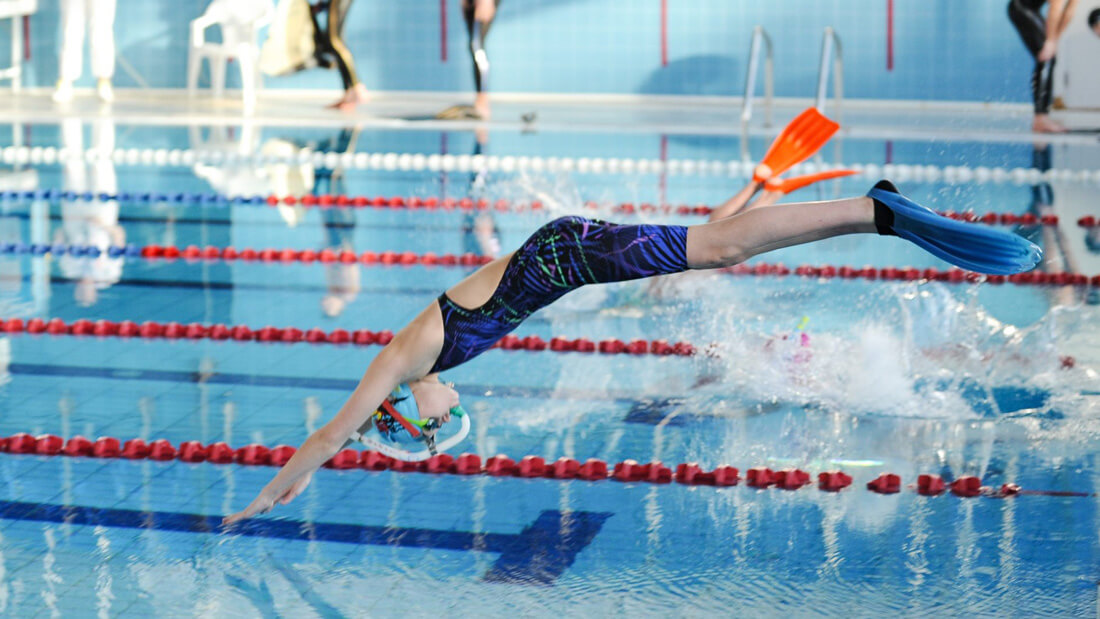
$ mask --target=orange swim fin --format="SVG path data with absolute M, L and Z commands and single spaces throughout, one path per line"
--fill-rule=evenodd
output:
M 856 170 L 846 169 L 837 169 L 783 179 L 777 177 L 766 180 L 765 187 L 765 191 L 778 192 L 784 194 L 788 194 L 816 182 L 849 176 L 857 174 Z
M 835 133 L 839 128 L 839 124 L 822 115 L 817 109 L 810 107 L 791 121 L 777 137 L 754 172 L 754 182 L 761 183 L 779 176 L 793 166 L 807 159 L 823 146 Z

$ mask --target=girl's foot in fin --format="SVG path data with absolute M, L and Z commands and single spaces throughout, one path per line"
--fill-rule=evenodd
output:
M 874 222 L 880 235 L 895 235 L 910 241 L 936 256 L 959 267 L 985 274 L 1009 275 L 1028 271 L 1036 267 L 1042 257 L 1042 251 L 1038 246 L 1015 234 L 983 225 L 952 220 L 914 202 L 902 195 L 890 181 L 882 180 L 866 194 L 874 201 Z

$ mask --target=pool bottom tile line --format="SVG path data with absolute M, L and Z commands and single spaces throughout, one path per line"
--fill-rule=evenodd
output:
M 484 582 L 552 586 L 599 533 L 611 513 L 582 511 L 543 511 L 535 520 L 516 534 L 459 531 L 259 518 L 242 521 L 228 527 L 220 525 L 222 517 L 180 512 L 145 511 L 25 502 L 0 501 L 0 519 L 120 528 L 253 537 L 297 541 L 499 553 L 499 557 L 482 578 Z

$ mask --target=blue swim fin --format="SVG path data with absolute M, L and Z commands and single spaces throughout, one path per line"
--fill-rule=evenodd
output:
M 902 195 L 890 181 L 882 180 L 866 194 L 875 202 L 875 224 L 880 235 L 895 235 L 910 241 L 936 256 L 959 267 L 984 274 L 1009 275 L 1033 270 L 1042 258 L 1042 251 L 1038 246 L 1015 234 L 981 225 L 952 220 L 914 202 Z

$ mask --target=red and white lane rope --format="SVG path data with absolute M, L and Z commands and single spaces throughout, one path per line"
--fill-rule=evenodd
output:
M 202 340 L 296 344 L 302 342 L 317 344 L 387 345 L 395 335 L 389 330 L 375 332 L 364 329 L 353 331 L 337 329 L 327 332 L 318 328 L 303 330 L 293 327 L 279 328 L 270 326 L 254 329 L 243 325 L 229 326 L 221 324 L 205 325 L 200 323 L 154 322 L 114 321 L 81 319 L 68 323 L 58 318 L 48 320 L 42 319 L 0 318 L 0 333 L 62 336 L 181 340 Z M 596 341 L 585 338 L 554 337 L 547 341 L 538 336 L 506 335 L 496 342 L 491 348 L 514 351 L 644 356 L 675 356 L 714 355 L 720 344 L 713 343 L 701 350 L 689 342 L 677 341 L 636 339 L 628 341 L 612 338 Z M 1063 370 L 1075 367 L 1075 358 L 1063 355 L 1059 360 Z
M 223 324 L 205 325 L 198 323 L 183 324 L 176 322 L 161 323 L 153 321 L 138 323 L 133 321 L 79 320 L 68 323 L 58 318 L 47 320 L 36 318 L 28 319 L 13 318 L 5 320 L 0 318 L 0 333 L 18 334 L 23 333 L 59 336 L 80 336 L 147 339 L 172 339 L 283 343 L 386 345 L 395 337 L 392 331 L 372 331 L 364 329 L 353 331 L 337 329 L 327 332 L 318 328 L 303 330 L 293 327 L 280 328 L 271 326 L 252 328 L 243 325 L 229 326 Z M 493 348 L 518 351 L 538 352 L 543 351 L 634 355 L 675 356 L 693 356 L 697 350 L 691 343 L 636 339 L 629 342 L 617 339 L 607 339 L 596 342 L 585 338 L 555 337 L 547 341 L 537 336 L 522 337 L 507 335 L 494 344 Z
M 528 455 L 517 461 L 503 455 L 492 456 L 483 462 L 479 455 L 466 453 L 456 457 L 442 453 L 420 463 L 395 460 L 377 452 L 345 449 L 323 464 L 327 468 L 343 470 L 391 471 L 397 473 L 420 473 L 467 476 L 482 475 L 497 477 L 536 478 L 595 482 L 611 480 L 627 483 L 678 484 L 697 486 L 731 487 L 740 484 L 759 489 L 776 488 L 793 491 L 812 485 L 811 475 L 799 469 L 773 470 L 763 467 L 747 469 L 743 477 L 738 468 L 724 464 L 708 471 L 695 462 L 667 466 L 658 461 L 641 464 L 631 459 L 611 464 L 593 457 L 583 462 L 568 457 L 549 462 L 540 456 Z M 11 454 L 164 461 L 178 460 L 189 463 L 235 464 L 249 466 L 283 466 L 297 450 L 288 444 L 269 447 L 256 443 L 234 449 L 223 441 L 205 445 L 198 441 L 185 441 L 177 446 L 162 438 L 149 442 L 139 438 L 124 441 L 113 437 L 101 437 L 93 441 L 81 436 L 74 436 L 66 440 L 59 436 L 47 434 L 37 436 L 21 433 L 0 438 L 0 451 Z M 936 496 L 947 492 L 965 498 L 984 496 L 998 498 L 1026 495 L 1089 497 L 1096 495 L 1081 492 L 1026 490 L 1008 482 L 999 488 L 984 486 L 979 478 L 966 475 L 949 482 L 936 475 L 920 475 L 910 489 L 924 496 Z M 852 486 L 852 477 L 840 470 L 818 473 L 816 487 L 824 492 L 838 492 Z M 903 489 L 900 475 L 884 473 L 865 485 L 866 489 L 878 494 L 895 494 Z
M 171 193 L 151 192 L 127 192 L 109 193 L 77 192 L 47 189 L 39 190 L 0 192 L 0 201 L 35 200 L 39 199 L 96 202 L 173 203 L 184 205 L 228 207 L 232 205 L 270 207 L 282 205 L 324 209 L 340 208 L 395 210 L 444 211 L 519 213 L 543 213 L 548 210 L 541 201 L 513 201 L 502 199 L 491 201 L 487 199 L 389 196 L 312 195 L 278 196 L 273 195 L 231 196 L 213 193 L 175 192 Z M 657 215 L 708 216 L 714 209 L 704 204 L 661 204 L 624 202 L 615 204 L 586 201 L 582 207 L 588 211 L 618 215 Z M 973 212 L 939 211 L 943 215 L 956 220 L 993 225 L 1055 226 L 1061 222 L 1057 214 L 1037 216 L 1033 213 L 991 213 L 978 214 Z M 1100 215 L 1084 215 L 1077 220 L 1077 225 L 1086 228 L 1096 227 L 1100 222 Z

